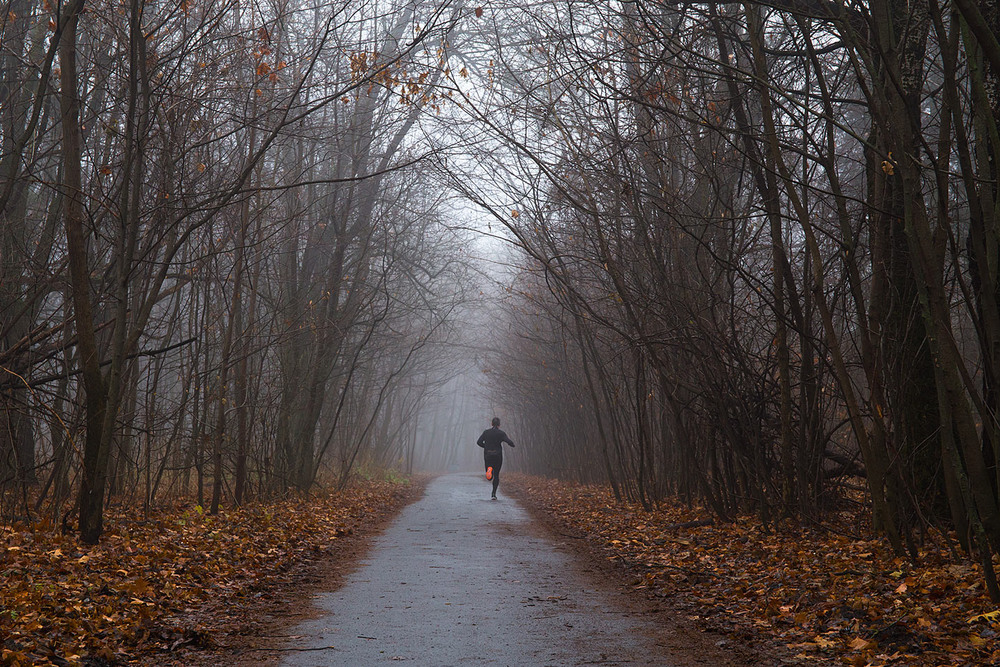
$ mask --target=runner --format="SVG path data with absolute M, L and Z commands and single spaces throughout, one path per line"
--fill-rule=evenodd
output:
M 487 480 L 492 480 L 492 499 L 496 500 L 496 493 L 499 483 L 499 475 L 503 460 L 502 445 L 504 441 L 512 447 L 516 446 L 499 427 L 500 419 L 495 416 L 492 420 L 492 428 L 485 430 L 477 441 L 477 445 L 484 449 L 484 459 Z

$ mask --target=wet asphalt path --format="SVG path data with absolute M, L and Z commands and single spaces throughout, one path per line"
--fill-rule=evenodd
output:
M 623 606 L 619 593 L 601 583 L 577 558 L 562 550 L 533 524 L 524 510 L 501 490 L 499 501 L 490 501 L 490 485 L 480 476 L 457 474 L 438 478 L 430 484 L 423 499 L 405 508 L 396 520 L 375 541 L 367 557 L 337 591 L 320 594 L 315 601 L 323 615 L 293 628 L 296 639 L 283 664 L 290 666 L 408 664 L 429 665 L 670 665 L 651 621 Z

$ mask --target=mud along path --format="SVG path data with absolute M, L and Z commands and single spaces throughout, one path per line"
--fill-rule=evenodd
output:
M 360 665 L 407 662 L 423 665 L 673 665 L 661 625 L 626 603 L 621 594 L 594 570 L 557 544 L 509 496 L 490 501 L 490 485 L 480 476 L 457 474 L 434 479 L 421 500 L 404 509 L 395 522 L 375 540 L 367 556 L 337 591 L 317 595 L 318 616 L 291 629 L 294 640 L 289 644 L 283 664 L 291 666 Z

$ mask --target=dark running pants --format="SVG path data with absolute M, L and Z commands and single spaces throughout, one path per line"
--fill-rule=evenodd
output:
M 485 468 L 493 466 L 492 495 L 495 496 L 499 483 L 499 475 L 502 464 L 502 453 L 496 453 L 486 452 L 484 455 L 484 464 Z

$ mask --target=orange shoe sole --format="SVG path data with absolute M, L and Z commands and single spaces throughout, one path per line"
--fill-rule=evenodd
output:
M 487 468 L 486 475 L 486 479 L 488 480 L 492 480 L 493 476 L 493 470 L 492 466 L 491 466 Z

